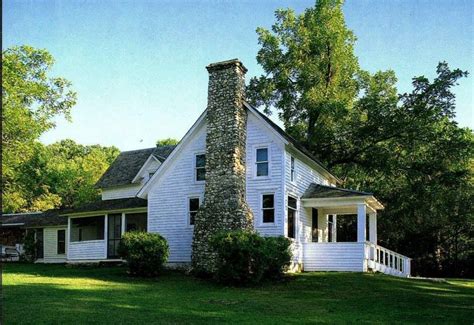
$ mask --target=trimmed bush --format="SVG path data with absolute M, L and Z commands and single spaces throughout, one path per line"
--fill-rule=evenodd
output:
M 255 284 L 266 278 L 277 278 L 281 276 L 291 261 L 290 242 L 287 238 L 281 237 L 263 237 L 254 232 L 244 231 L 234 231 L 216 235 L 210 243 L 217 254 L 216 269 L 215 277 L 217 281 L 228 284 L 239 285 Z
M 284 273 L 288 268 L 291 262 L 292 254 L 290 248 L 291 242 L 288 238 L 281 236 L 277 237 L 264 237 L 265 241 L 264 250 L 263 255 L 265 259 L 265 278 L 273 279 L 277 279 L 282 277 Z
M 124 234 L 119 247 L 119 255 L 128 262 L 130 274 L 138 276 L 151 277 L 157 276 L 163 269 L 169 255 L 169 247 L 165 238 L 158 234 L 153 233 L 132 231 Z

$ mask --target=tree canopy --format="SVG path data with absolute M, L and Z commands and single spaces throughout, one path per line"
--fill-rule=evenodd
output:
M 157 140 L 156 145 L 159 146 L 176 145 L 179 143 L 179 140 L 172 138 L 167 138 L 163 139 Z
M 465 275 L 473 270 L 473 233 L 474 227 L 472 203 L 474 199 L 473 170 L 474 139 L 472 129 L 458 127 L 455 119 L 455 97 L 452 89 L 460 79 L 467 76 L 467 72 L 450 68 L 446 62 L 440 62 L 436 69 L 437 76 L 432 80 L 422 76 L 413 78 L 413 91 L 399 95 L 396 86 L 397 78 L 393 71 L 381 71 L 371 74 L 360 67 L 354 53 L 355 37 L 345 24 L 342 8 L 343 0 L 321 0 L 298 16 L 292 9 L 279 10 L 275 13 L 276 21 L 271 30 L 257 28 L 261 47 L 256 58 L 264 71 L 264 75 L 252 78 L 247 88 L 247 97 L 252 104 L 262 107 L 267 114 L 276 109 L 288 133 L 306 145 L 309 150 L 342 178 L 346 187 L 373 191 L 387 207 L 379 216 L 379 228 L 381 244 L 415 258 L 414 270 L 426 274 L 448 274 Z
M 49 76 L 55 60 L 47 51 L 26 46 L 8 48 L 2 52 L 3 71 L 2 98 L 3 102 L 2 117 L 2 212 L 36 211 L 79 204 L 97 197 L 98 191 L 92 187 L 118 153 L 118 149 L 98 146 L 81 146 L 69 139 L 47 146 L 40 143 L 39 139 L 42 134 L 55 126 L 55 117 L 63 116 L 70 121 L 71 108 L 76 104 L 76 93 L 72 90 L 70 82 L 63 78 Z

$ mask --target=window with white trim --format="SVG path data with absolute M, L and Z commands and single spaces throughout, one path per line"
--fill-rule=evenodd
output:
M 295 175 L 296 177 L 295 170 L 295 158 L 292 156 L 291 155 L 290 162 L 290 179 L 293 183 L 294 182 L 296 178 Z
M 275 209 L 274 198 L 274 194 L 263 194 L 262 197 L 262 223 L 274 223 L 275 219 Z
M 268 148 L 257 148 L 256 151 L 256 175 L 257 177 L 261 177 L 268 176 L 269 174 L 269 165 L 268 152 Z
M 206 158 L 205 154 L 196 154 L 195 157 L 195 181 L 205 181 L 205 176 L 206 172 L 205 170 Z
M 296 221 L 297 205 L 297 199 L 293 197 L 289 196 L 288 197 L 288 209 L 287 213 L 288 217 L 287 224 L 287 236 L 290 238 L 295 238 L 295 225 Z
M 195 218 L 198 212 L 200 205 L 200 198 L 198 197 L 192 197 L 194 198 L 189 198 L 188 205 L 188 211 L 189 225 L 194 225 L 195 221 Z

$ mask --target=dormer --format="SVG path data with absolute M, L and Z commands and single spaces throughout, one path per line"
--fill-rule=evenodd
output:
M 106 200 L 126 198 L 130 198 L 135 197 L 140 188 L 144 185 L 157 170 L 161 164 L 169 155 L 176 146 L 159 146 L 159 147 L 137 150 L 121 152 L 95 185 L 96 188 L 100 188 L 102 193 L 102 200 Z

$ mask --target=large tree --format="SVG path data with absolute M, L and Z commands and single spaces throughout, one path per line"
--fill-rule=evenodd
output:
M 28 46 L 8 48 L 2 54 L 3 71 L 2 98 L 3 102 L 2 117 L 2 212 L 38 211 L 61 207 L 71 207 L 97 198 L 98 190 L 93 187 L 97 180 L 119 153 L 116 147 L 84 146 L 75 143 L 71 140 L 66 140 L 47 146 L 39 142 L 40 136 L 55 126 L 54 121 L 56 117 L 63 116 L 69 120 L 71 109 L 76 101 L 76 93 L 72 91 L 70 82 L 62 78 L 49 76 L 55 59 L 45 50 L 36 49 Z
M 17 170 L 22 163 L 29 159 L 34 152 L 37 141 L 42 133 L 54 127 L 54 120 L 56 116 L 62 115 L 69 119 L 71 107 L 76 103 L 76 93 L 71 90 L 70 82 L 63 78 L 48 76 L 54 63 L 53 57 L 45 50 L 37 49 L 27 46 L 8 48 L 2 52 L 2 152 L 2 187 L 3 209 L 9 211 L 14 211 L 20 209 L 27 204 L 24 195 L 29 189 L 22 187 L 17 180 L 18 175 Z
M 298 16 L 290 9 L 276 11 L 276 22 L 271 31 L 259 27 L 257 31 L 261 48 L 256 58 L 266 74 L 251 80 L 247 90 L 248 98 L 254 105 L 262 106 L 268 114 L 272 109 L 277 111 L 288 132 L 307 146 L 310 151 L 334 170 L 343 180 L 345 186 L 373 191 L 386 204 L 386 209 L 380 216 L 379 228 L 381 233 L 382 244 L 415 258 L 415 270 L 427 274 L 465 274 L 470 268 L 466 264 L 472 261 L 473 201 L 472 163 L 474 143 L 472 130 L 459 128 L 455 120 L 455 99 L 451 88 L 467 73 L 458 69 L 451 70 L 445 62 L 438 64 L 436 78 L 431 81 L 422 76 L 413 79 L 413 90 L 405 94 L 397 95 L 395 72 L 388 71 L 371 74 L 359 68 L 353 49 L 355 37 L 345 26 L 342 8 L 343 2 L 338 0 L 321 0 Z

